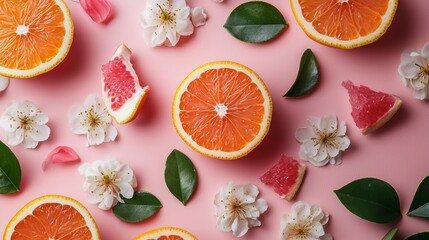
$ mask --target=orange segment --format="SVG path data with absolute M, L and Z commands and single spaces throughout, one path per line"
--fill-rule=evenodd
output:
M 342 48 L 352 48 L 364 45 L 373 42 L 383 35 L 390 25 L 396 10 L 398 0 L 380 0 L 376 1 L 372 0 L 291 0 L 291 4 L 294 15 L 298 23 L 311 38 L 326 45 Z
M 93 219 L 85 207 L 75 200 L 64 196 L 52 195 L 48 195 L 35 199 L 22 208 L 12 219 L 7 226 L 3 238 L 5 240 L 16 240 L 27 239 L 42 240 L 51 239 L 74 240 L 85 240 L 100 239 L 97 227 Z
M 256 73 L 241 64 L 224 61 L 207 63 L 193 71 L 182 83 L 176 91 L 173 106 L 173 120 L 177 131 L 184 141 L 194 149 L 202 154 L 221 159 L 236 159 L 245 155 L 257 146 L 265 136 L 269 128 L 271 117 L 272 107 L 271 98 L 265 85 Z
M 60 63 L 66 56 L 70 48 L 73 36 L 73 24 L 69 10 L 63 0 L 9 0 L 0 2 L 0 74 L 11 77 L 23 78 L 27 78 L 35 76 L 50 70 Z
M 133 240 L 197 240 L 197 238 L 187 231 L 186 230 L 175 227 L 161 227 L 144 233 Z

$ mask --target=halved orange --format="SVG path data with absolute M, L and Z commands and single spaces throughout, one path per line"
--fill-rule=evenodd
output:
M 176 92 L 173 104 L 173 119 L 174 125 L 179 135 L 191 148 L 205 155 L 215 158 L 229 160 L 237 159 L 247 154 L 252 150 L 263 140 L 269 129 L 272 113 L 272 100 L 267 88 L 261 78 L 252 70 L 245 66 L 238 63 L 227 61 L 218 61 L 205 64 L 192 71 L 182 82 Z
M 314 40 L 326 45 L 346 49 L 354 48 L 374 42 L 382 36 L 390 25 L 397 8 L 398 0 L 290 0 L 291 6 L 296 20 L 307 35 Z
M 183 229 L 175 227 L 162 227 L 150 231 L 143 234 L 134 239 L 135 240 L 198 240 L 197 238 L 187 231 Z
M 0 2 L 0 75 L 18 78 L 30 78 L 46 72 L 52 69 L 60 63 L 65 57 L 69 51 L 73 37 L 73 22 L 68 8 L 66 4 L 63 0 L 5 0 Z
M 46 195 L 33 200 L 24 206 L 11 220 L 7 226 L 3 236 L 3 240 L 22 240 L 26 239 L 39 240 L 59 239 L 64 240 L 95 240 L 100 238 L 97 226 L 92 217 L 85 207 L 77 201 L 69 197 L 57 195 Z

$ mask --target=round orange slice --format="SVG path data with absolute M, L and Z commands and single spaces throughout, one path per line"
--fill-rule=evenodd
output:
M 192 71 L 183 81 L 178 88 L 175 95 L 173 105 L 173 120 L 175 128 L 182 139 L 192 148 L 198 152 L 214 158 L 229 160 L 237 159 L 247 154 L 261 142 L 269 130 L 272 113 L 272 100 L 267 88 L 261 78 L 252 70 L 247 67 L 237 63 L 228 61 L 218 61 L 205 64 Z
M 135 240 L 198 240 L 197 238 L 187 231 L 186 230 L 175 227 L 162 227 L 150 231 L 143 234 L 134 239 Z
M 302 0 L 290 0 L 292 10 L 296 20 L 307 35 L 314 40 L 323 44 L 339 48 L 348 49 L 357 47 L 371 43 L 377 40 L 384 34 L 391 23 L 397 8 L 398 0 Z
M 7 226 L 3 236 L 3 240 L 14 240 L 29 239 L 40 240 L 57 239 L 70 240 L 74 239 L 87 240 L 96 240 L 100 238 L 97 226 L 92 217 L 85 207 L 77 201 L 69 197 L 57 195 L 46 195 L 33 200 L 24 206 L 11 220 Z
M 68 8 L 63 0 L 4 0 L 0 5 L 0 75 L 18 78 L 30 78 L 46 72 L 52 69 L 60 63 L 68 53 L 73 39 L 73 22 Z

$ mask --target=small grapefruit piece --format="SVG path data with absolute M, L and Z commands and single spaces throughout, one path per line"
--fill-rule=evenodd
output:
M 133 240 L 198 240 L 197 238 L 187 231 L 186 230 L 175 227 L 161 227 L 142 234 Z
M 252 150 L 263 140 L 269 129 L 272 113 L 272 100 L 267 88 L 261 78 L 252 70 L 238 63 L 226 61 L 218 61 L 205 64 L 192 71 L 182 82 L 178 88 L 174 97 L 173 108 L 173 119 L 174 125 L 179 135 L 191 148 L 204 155 L 219 159 L 232 160 L 244 156 Z
M 139 82 L 139 79 L 130 61 L 131 55 L 131 50 L 126 45 L 121 44 L 110 61 L 102 66 L 102 97 L 110 114 L 115 120 L 117 123 L 122 124 L 127 123 L 136 118 L 150 90 L 149 85 L 142 88 Z
M 290 0 L 293 13 L 298 23 L 307 35 L 314 40 L 325 45 L 346 49 L 354 48 L 374 42 L 382 36 L 387 30 L 391 23 L 397 8 L 398 0 L 303 0 Z
M 91 240 L 100 239 L 97 226 L 87 209 L 79 202 L 69 197 L 57 195 L 47 195 L 35 199 L 28 203 L 20 210 L 15 215 L 8 224 L 3 236 L 3 240 L 21 240 L 25 239 L 42 240 L 54 239 L 71 240 Z
M 279 161 L 265 173 L 260 178 L 261 182 L 274 187 L 274 191 L 282 197 L 289 201 L 293 198 L 300 187 L 306 171 L 306 165 L 299 162 L 291 157 L 282 154 L 282 155 Z
M 74 27 L 70 12 L 66 4 L 63 0 L 3 0 L 0 5 L 0 75 L 17 78 L 30 78 L 49 71 L 59 64 L 67 55 L 72 44 Z
M 382 126 L 388 121 L 389 121 L 402 105 L 402 100 L 396 96 L 381 92 L 374 91 L 365 86 L 355 86 L 351 80 L 342 82 L 342 86 L 348 90 L 350 104 L 352 105 L 352 117 L 357 126 L 364 135 L 368 134 L 376 130 Z

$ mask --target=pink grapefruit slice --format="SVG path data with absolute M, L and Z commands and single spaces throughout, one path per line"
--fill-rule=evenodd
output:
M 347 89 L 349 96 L 349 100 L 352 107 L 352 118 L 363 135 L 373 132 L 382 126 L 391 119 L 402 105 L 402 100 L 396 96 L 381 92 L 377 92 L 365 86 L 355 86 L 351 80 L 342 82 L 342 86 Z
M 102 66 L 102 97 L 110 114 L 115 120 L 117 123 L 122 124 L 127 123 L 135 119 L 139 112 L 150 90 L 149 86 L 141 87 L 138 77 L 130 61 L 131 55 L 131 50 L 126 45 L 121 44 L 110 61 Z
M 280 197 L 285 199 L 289 201 L 293 198 L 300 187 L 306 171 L 306 165 L 303 164 L 289 156 L 282 154 L 282 155 L 279 161 L 265 173 L 260 178 L 261 182 L 273 187 L 275 192 L 280 195 Z

